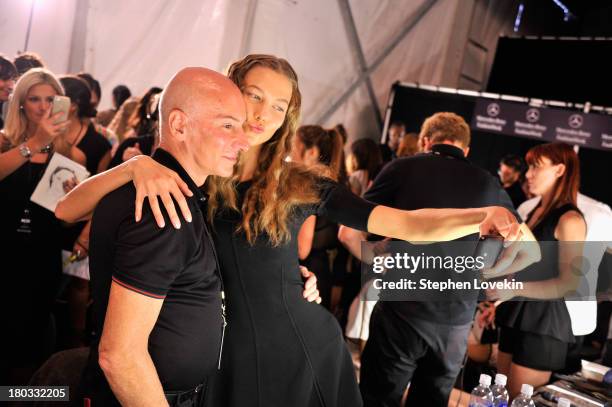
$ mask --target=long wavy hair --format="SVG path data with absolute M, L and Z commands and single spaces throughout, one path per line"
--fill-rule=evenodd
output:
M 230 178 L 210 176 L 207 184 L 209 196 L 208 217 L 211 222 L 218 211 L 228 209 L 242 213 L 242 221 L 237 232 L 244 232 L 249 243 L 253 244 L 259 235 L 263 233 L 267 234 L 271 245 L 277 246 L 290 240 L 289 216 L 298 205 L 313 204 L 320 200 L 316 185 L 321 174 L 297 164 L 287 163 L 284 158 L 289 154 L 291 137 L 296 132 L 300 118 L 301 96 L 298 85 L 297 74 L 286 60 L 271 55 L 253 54 L 233 63 L 228 69 L 228 76 L 242 91 L 247 73 L 254 67 L 265 67 L 283 75 L 288 78 L 292 86 L 292 94 L 284 122 L 269 140 L 262 144 L 259 154 L 257 167 L 253 176 L 252 182 L 239 209 L 238 204 L 236 186 L 240 180 L 244 167 L 243 159 L 239 159 Z
M 10 142 L 10 148 L 14 147 L 26 141 L 26 132 L 28 124 L 28 120 L 22 108 L 29 90 L 34 86 L 42 84 L 48 84 L 56 91 L 58 95 L 64 95 L 64 90 L 58 78 L 50 71 L 44 68 L 32 68 L 22 75 L 16 84 L 8 108 L 4 129 L 5 138 Z M 54 150 L 59 152 L 65 155 L 69 154 L 70 146 L 64 139 L 64 137 L 60 136 L 55 138 L 53 142 Z
M 552 210 L 568 203 L 577 206 L 577 197 L 580 184 L 580 166 L 578 157 L 572 146 L 562 143 L 548 143 L 532 147 L 527 153 L 525 159 L 526 163 L 531 166 L 537 165 L 541 163 L 544 157 L 549 159 L 553 165 L 564 164 L 565 168 L 563 175 L 556 180 L 553 189 L 552 199 L 544 209 L 539 219 L 543 219 Z

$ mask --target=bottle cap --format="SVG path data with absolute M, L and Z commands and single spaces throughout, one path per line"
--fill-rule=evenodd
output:
M 560 407 L 571 407 L 571 401 L 565 398 L 559 398 L 558 401 L 557 406 Z
M 497 385 L 506 386 L 507 382 L 507 376 L 503 374 L 499 373 L 495 375 L 495 384 Z
M 528 384 L 523 384 L 521 388 L 521 393 L 526 396 L 530 398 L 533 394 L 533 386 L 532 386 Z
M 491 376 L 490 376 L 486 374 L 481 374 L 480 377 L 479 383 L 486 386 L 490 386 L 491 382 Z

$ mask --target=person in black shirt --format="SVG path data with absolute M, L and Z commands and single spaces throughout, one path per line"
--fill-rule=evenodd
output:
M 220 364 L 225 315 L 222 300 L 222 287 L 212 241 L 203 216 L 205 198 L 200 189 L 208 175 L 227 176 L 231 174 L 239 152 L 249 146 L 241 126 L 246 114 L 242 97 L 238 88 L 224 76 L 203 68 L 188 68 L 181 71 L 170 81 L 163 96 L 161 109 L 162 135 L 161 146 L 154 155 L 155 161 L 177 172 L 191 193 L 186 202 L 193 216 L 192 221 L 179 228 L 158 228 L 150 206 L 144 206 L 140 222 L 134 220 L 135 190 L 131 183 L 108 194 L 95 210 L 92 221 L 90 264 L 96 334 L 82 384 L 82 394 L 96 405 L 180 405 L 182 399 L 199 400 L 208 375 Z
M 515 208 L 518 208 L 526 199 L 526 197 L 521 186 L 523 175 L 524 164 L 521 158 L 510 153 L 502 158 L 499 165 L 498 174 L 503 187 L 508 194 Z
M 379 146 L 383 162 L 383 163 L 387 163 L 398 157 L 397 153 L 399 146 L 402 140 L 406 133 L 406 128 L 404 123 L 397 121 L 391 124 L 388 130 L 385 144 L 380 144 Z
M 362 356 L 360 386 L 365 406 L 399 406 L 407 384 L 411 384 L 406 405 L 446 406 L 451 390 L 465 353 L 467 337 L 476 306 L 476 300 L 438 302 L 380 301 L 374 308 L 370 322 L 370 335 Z M 495 178 L 485 171 L 471 164 L 465 157 L 469 150 L 470 134 L 469 127 L 461 117 L 452 113 L 438 113 L 424 121 L 420 135 L 432 144 L 432 153 L 397 159 L 384 168 L 363 197 L 376 203 L 402 209 L 441 208 L 451 207 L 464 208 L 498 205 L 510 209 L 516 218 L 521 219 L 514 211 L 510 200 Z M 340 239 L 356 257 L 361 257 L 361 237 L 358 231 L 342 227 L 339 233 Z M 478 235 L 471 235 L 459 240 L 476 240 Z M 531 233 L 522 225 L 523 233 L 531 238 Z M 538 256 L 530 255 L 531 262 L 536 261 Z
M 15 67 L 11 61 L 0 54 L 0 128 L 1 130 L 4 126 L 3 116 L 5 105 L 8 101 L 14 85 L 17 78 L 17 71 Z

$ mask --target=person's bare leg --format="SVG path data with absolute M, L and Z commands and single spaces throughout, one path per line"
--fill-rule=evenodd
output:
M 507 388 L 511 398 L 514 398 L 520 394 L 522 384 L 531 384 L 534 388 L 547 384 L 551 376 L 551 371 L 544 371 L 533 369 L 513 363 L 512 362 L 510 369 L 510 373 L 508 376 L 508 384 Z

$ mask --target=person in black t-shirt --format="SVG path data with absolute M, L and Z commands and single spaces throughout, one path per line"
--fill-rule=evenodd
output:
M 153 155 L 156 161 L 178 173 L 186 189 L 192 192 L 186 203 L 193 216 L 192 221 L 180 227 L 159 229 L 149 206 L 143 207 L 141 221 L 134 220 L 135 188 L 129 184 L 110 193 L 102 200 L 93 215 L 92 225 L 90 263 L 95 325 L 97 334 L 92 344 L 91 353 L 81 387 L 82 394 L 96 405 L 175 405 L 185 399 L 199 400 L 208 375 L 217 367 L 221 354 L 225 318 L 222 301 L 222 286 L 213 245 L 203 215 L 205 198 L 200 189 L 208 175 L 227 176 L 231 174 L 239 152 L 249 146 L 241 126 L 246 116 L 243 98 L 238 88 L 221 74 L 202 68 L 188 68 L 179 72 L 170 82 L 163 96 L 161 109 L 162 135 L 160 149 Z
M 11 61 L 0 54 L 0 131 L 4 125 L 3 116 L 5 103 L 8 103 L 9 98 L 17 78 L 17 71 L 15 67 Z
M 411 384 L 406 405 L 446 406 L 453 384 L 461 366 L 467 343 L 467 337 L 477 302 L 461 300 L 440 302 L 379 301 L 373 310 L 370 322 L 370 335 L 361 358 L 361 379 L 360 386 L 365 406 L 399 406 L 407 384 Z M 495 178 L 485 171 L 471 164 L 465 157 L 469 151 L 470 133 L 467 123 L 458 115 L 451 113 L 437 113 L 425 121 L 421 130 L 421 138 L 426 139 L 432 147 L 431 153 L 394 160 L 381 171 L 364 197 L 375 203 L 408 210 L 451 207 L 464 208 L 498 205 L 510 209 L 518 221 L 520 217 L 514 211 L 510 200 Z M 358 231 L 341 227 L 339 238 L 355 256 L 361 258 L 361 237 Z M 523 236 L 532 239 L 531 233 L 522 224 Z M 476 241 L 478 236 L 474 234 L 458 240 Z M 532 262 L 539 260 L 535 253 L 525 253 Z
M 527 199 L 521 186 L 523 175 L 523 171 L 525 167 L 523 160 L 518 156 L 511 154 L 502 157 L 499 165 L 498 174 L 503 187 L 510 197 L 515 208 L 517 208 Z

